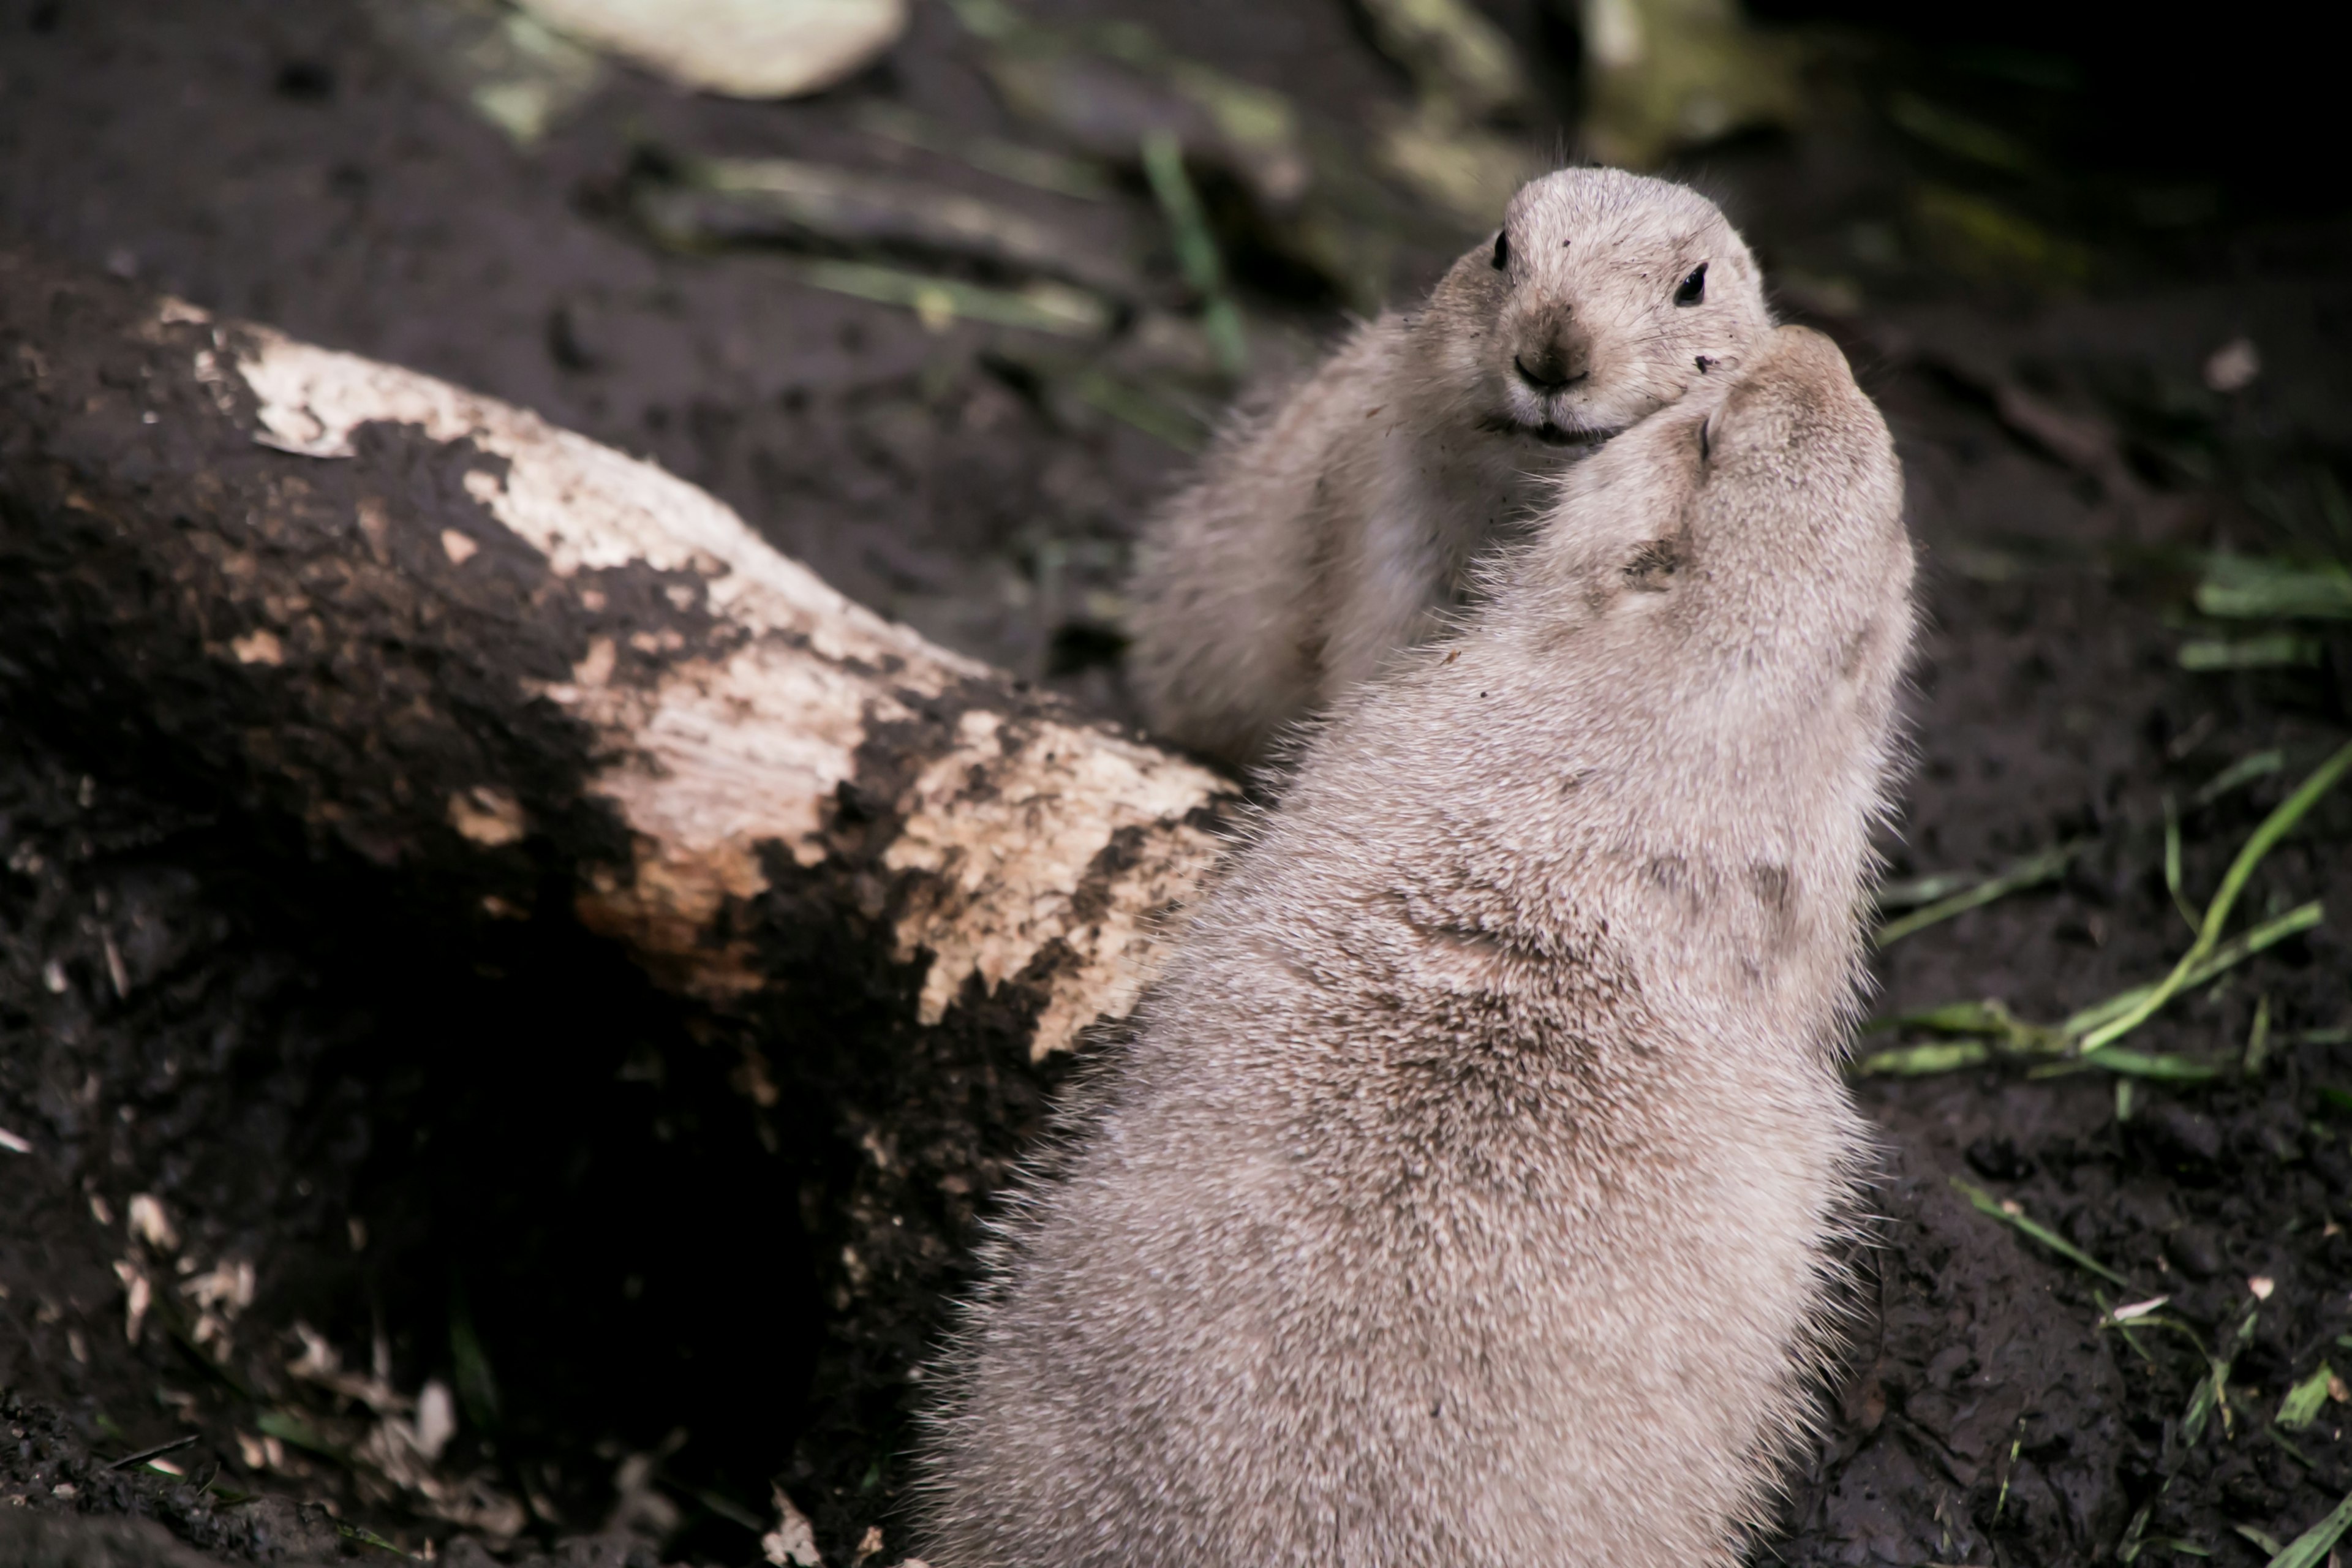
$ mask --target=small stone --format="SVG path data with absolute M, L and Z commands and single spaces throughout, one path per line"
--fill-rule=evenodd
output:
M 2232 339 L 2217 349 L 2207 358 L 2202 368 L 2203 378 L 2210 390 L 2226 395 L 2242 391 L 2259 377 L 2262 368 L 2259 352 L 2250 339 L 2241 336 Z

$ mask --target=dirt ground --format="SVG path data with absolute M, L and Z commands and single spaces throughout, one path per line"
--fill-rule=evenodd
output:
M 147 715 L 58 717 L 72 694 L 24 691 L 0 637 L 0 1558 L 47 1561 L 26 1519 L 128 1512 L 162 1524 L 91 1562 L 299 1561 L 389 1552 L 610 1567 L 758 1562 L 777 1485 L 810 1515 L 828 1563 L 899 1560 L 918 1365 L 968 1267 L 974 1226 L 1068 1069 L 1007 1058 L 873 1061 L 812 1046 L 759 1098 L 680 1011 L 586 936 L 540 921 L 494 952 L 453 942 L 383 887 L 310 862 L 283 831 L 124 761 Z M 1149 197 L 1130 171 L 1101 200 L 1037 193 L 861 130 L 871 104 L 908 104 L 963 134 L 1022 138 L 948 9 L 925 4 L 889 63 L 813 100 L 753 106 L 690 97 L 625 70 L 530 153 L 436 88 L 359 8 L 228 0 L 0 0 L 0 237 L 508 398 L 702 484 L 856 598 L 1124 720 L 1116 595 L 1139 517 L 1177 475 L 1223 390 L 1160 326 L 1191 305 Z M 2192 608 L 2204 553 L 2352 559 L 2352 309 L 2343 301 L 2352 225 L 2273 176 L 2233 178 L 2242 143 L 2117 129 L 2112 79 L 2066 87 L 2067 58 L 1834 29 L 1817 34 L 1813 121 L 1710 149 L 1685 164 L 1755 240 L 1787 313 L 1835 333 L 1898 432 L 1931 616 L 1913 705 L 1918 753 L 1890 874 L 1980 873 L 2070 845 L 2063 875 L 1894 942 L 1880 958 L 1882 1017 L 1987 998 L 2043 1024 L 2165 973 L 2191 940 L 2164 873 L 2167 798 L 2179 805 L 2180 888 L 2200 905 L 2254 826 L 2347 737 L 2352 674 L 2347 623 L 2216 624 Z M 1763 1563 L 2047 1564 L 2146 1560 L 2262 1563 L 2352 1491 L 2352 1412 L 2337 1382 L 2308 1425 L 2279 1425 L 2287 1393 L 2352 1351 L 2352 785 L 2332 794 L 2254 872 L 2233 931 L 2322 900 L 2326 916 L 2171 1005 L 2126 1044 L 2189 1071 L 2046 1075 L 2008 1059 L 1856 1083 L 1885 1141 L 1849 1376 Z M 1103 347 L 877 305 L 808 286 L 779 253 L 665 251 L 625 216 L 646 155 L 795 155 L 966 187 L 1141 258 L 1133 318 Z M 1340 0 L 1064 0 L 1038 15 L 1122 17 L 1342 129 L 1373 123 L 1408 91 Z M 1335 295 L 1237 248 L 1260 370 L 1306 357 L 1343 323 Z M 418 1421 L 430 1386 L 457 1420 L 430 1488 L 394 1486 L 359 1452 L 379 1416 Z M 1521 132 L 1550 146 L 1574 123 L 1572 34 L 1535 4 L 1497 5 L 1559 117 Z M 1467 238 L 1400 197 L 1388 289 L 1407 298 Z M 2286 663 L 2192 671 L 2185 645 L 2283 635 Z M 1950 104 L 2031 154 L 1989 161 L 1904 105 Z M 2079 1248 L 2105 1279 L 1972 1205 L 1957 1180 Z M 2218 391 L 2210 357 L 2238 338 L 2258 351 L 2252 382 Z M 1097 395 L 1102 366 L 1159 398 L 1150 417 Z M 1864 1053 L 1942 1039 L 1914 1025 L 1866 1036 Z M 2107 1310 L 2161 1295 L 2168 1302 L 2128 1331 Z

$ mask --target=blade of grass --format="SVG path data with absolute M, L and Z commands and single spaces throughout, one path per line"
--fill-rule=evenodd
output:
M 2250 1078 L 2259 1076 L 2266 1061 L 2270 1042 L 2271 1014 L 2269 994 L 2265 993 L 2260 996 L 2242 1059 L 2242 1074 Z
M 1880 927 L 1873 939 L 1880 950 L 1916 931 L 2020 890 L 2058 879 L 2083 847 L 2080 841 L 2073 841 L 2017 861 L 2004 870 L 1958 893 L 1938 900 Z
M 2015 1471 L 2017 1461 L 2021 1449 L 2021 1436 L 2012 1441 L 2001 1481 L 1993 1515 L 1994 1522 L 1998 1522 L 2004 1509 Z
M 343 1539 L 407 1560 L 415 1560 L 412 1553 L 362 1526 L 357 1526 L 339 1521 L 336 1526 L 339 1535 Z
M 1987 1035 L 2007 1037 L 2033 1028 L 2019 1020 L 1999 1000 L 1990 1000 L 1949 1004 L 1927 1010 L 1902 1015 L 1886 1021 L 1890 1026 L 1927 1028 L 1939 1033 L 1968 1035 Z
M 2139 1316 L 2117 1321 L 2112 1313 L 2099 1324 L 2101 1328 L 2112 1327 L 2125 1332 L 2147 1329 L 2163 1329 L 2185 1338 L 2195 1350 L 2200 1362 L 2209 1361 L 2204 1337 L 2184 1321 L 2158 1313 L 2152 1309 Z M 2156 1300 L 2168 1300 L 2168 1297 Z
M 2084 1036 L 2082 1049 L 2086 1053 L 2101 1048 L 2139 1026 L 2186 986 L 2188 973 L 2217 946 L 2229 916 L 2252 873 L 2275 845 L 2291 831 L 2352 765 L 2352 743 L 2346 744 L 2318 768 L 2258 826 L 2233 860 L 2211 902 L 2208 905 L 2198 938 L 2168 977 L 2131 1010 Z
M 2194 934 L 2199 929 L 2200 916 L 2183 892 L 2181 841 L 2179 813 L 2173 797 L 2168 791 L 2163 795 L 2164 827 L 2163 871 L 2166 886 L 2175 906 Z
M 2320 924 L 2325 915 L 2325 904 L 2315 900 L 2271 920 L 2217 947 L 2189 972 L 2177 989 L 2192 990 L 2277 942 Z M 2134 1009 L 2157 989 L 2157 984 L 2145 984 L 2128 989 L 2073 1015 L 2058 1026 L 2057 1033 L 2068 1038 L 2076 1038 Z
M 1008 180 L 1063 195 L 1089 200 L 1108 200 L 1116 196 L 1116 188 L 1099 167 L 1080 158 L 987 137 L 978 137 L 930 121 L 909 110 L 876 101 L 860 105 L 854 117 L 857 128 L 869 134 L 964 162 L 971 166 Z
M 2336 1376 L 2331 1366 L 2324 1360 L 2309 1376 L 2293 1385 L 2284 1399 L 2274 1424 L 2292 1431 L 2301 1431 L 2312 1424 L 2326 1403 L 2330 1380 Z
M 2201 808 L 2232 790 L 2254 780 L 2282 770 L 2285 763 L 2283 752 L 2273 749 L 2251 754 L 2226 768 L 2197 791 L 2190 800 L 2191 809 Z
M 2252 1340 L 2259 1309 L 2250 1305 L 2223 1347 L 2223 1353 L 2208 1357 L 2208 1374 L 2200 1382 L 2183 1415 L 2182 1433 L 2190 1445 L 2198 1441 L 2212 1414 L 2220 1412 L 2225 1436 L 2231 1432 L 2234 1419 L 2227 1397 L 2227 1378 L 2237 1356 Z
M 787 269 L 800 281 L 817 288 L 914 310 L 927 323 L 948 324 L 957 317 L 1003 326 L 1076 337 L 1100 337 L 1108 332 L 1114 321 L 1109 303 L 1089 292 L 1066 285 L 1041 280 L 1017 291 L 986 287 L 948 278 L 937 278 L 874 263 L 821 258 L 792 258 Z
M 2169 1296 L 2160 1296 L 2121 1306 L 2111 1305 L 2103 1291 L 2095 1289 L 2093 1294 L 2103 1313 L 2096 1326 L 2101 1332 L 2112 1328 L 2120 1334 L 2128 1347 L 2144 1362 L 2153 1365 L 2154 1358 L 2140 1342 L 2136 1331 L 2142 1326 L 2141 1321 L 2169 1300 Z
M 1875 897 L 1876 907 L 1883 912 L 1897 911 L 1932 903 L 1976 884 L 1981 878 L 1974 872 L 1947 872 L 1912 878 L 1882 885 Z
M 2271 1559 L 2265 1568 L 2315 1568 L 2326 1558 L 2337 1541 L 2352 1524 L 2352 1495 L 2348 1495 L 2333 1510 Z
M 2200 613 L 2223 618 L 2352 618 L 2352 572 L 2337 562 L 2313 567 L 2266 558 L 2219 555 L 2209 558 L 2203 578 L 2194 595 Z
M 1099 371 L 1089 371 L 1079 377 L 1075 389 L 1080 400 L 1178 450 L 1190 454 L 1199 451 L 1205 443 L 1207 432 L 1182 411 Z
M 1922 1076 L 1979 1065 L 1995 1054 L 2051 1056 L 2064 1051 L 2070 1042 L 2138 1005 L 2156 987 L 2143 984 L 2074 1014 L 2054 1029 L 2018 1019 L 1998 1000 L 1956 1004 L 1874 1020 L 1868 1029 L 1918 1028 L 1943 1034 L 1976 1037 L 1990 1044 L 1981 1049 L 1969 1048 L 1971 1042 L 1894 1047 L 1860 1059 L 1853 1070 L 1862 1075 Z M 2315 900 L 2266 921 L 2218 946 L 2189 972 L 2179 989 L 2195 989 L 2281 941 L 2320 924 L 2325 906 Z M 2112 1069 L 2122 1074 L 2162 1078 L 2189 1058 L 2133 1052 Z M 2294 1037 L 2298 1043 L 2337 1044 L 2352 1042 L 2352 1028 L 2305 1031 Z M 2084 1068 L 2098 1063 L 2083 1058 Z
M 2207 671 L 2312 667 L 2323 663 L 2326 650 L 2320 641 L 2285 632 L 2242 639 L 2199 638 L 2182 642 L 2178 651 L 2178 663 L 2184 670 Z
M 350 1464 L 349 1455 L 320 1435 L 299 1415 L 282 1409 L 272 1408 L 260 1411 L 256 1416 L 254 1426 L 261 1433 L 342 1464 Z
M 1246 374 L 1248 360 L 1247 342 L 1239 313 L 1226 288 L 1223 261 L 1198 196 L 1185 171 L 1181 141 L 1173 132 L 1163 130 L 1146 133 L 1139 152 L 1147 180 L 1171 227 L 1179 262 L 1189 284 L 1202 299 L 1202 325 L 1222 370 L 1235 381 Z
M 2273 1425 L 2265 1427 L 2265 1434 L 2276 1447 L 2292 1459 L 2307 1470 L 2315 1468 L 2315 1462 L 2298 1446 L 2291 1441 Z
M 1954 1176 L 1949 1184 L 1983 1214 L 2022 1233 L 2081 1268 L 2122 1287 L 2130 1288 L 2130 1281 L 2124 1276 L 2104 1265 L 2053 1231 L 2020 1212 L 2012 1213 L 1985 1189 Z
M 1853 1070 L 1860 1076 L 1928 1076 L 1983 1064 L 1991 1058 L 1991 1047 L 1981 1041 L 1971 1040 L 1926 1044 L 1876 1052 L 1857 1061 Z
M 2220 1076 L 2218 1068 L 2181 1056 L 2143 1053 L 2124 1047 L 2112 1047 L 2092 1056 L 2043 1064 L 2028 1071 L 2028 1079 L 2040 1079 L 2100 1068 L 2126 1077 L 2172 1082 L 2203 1082 Z

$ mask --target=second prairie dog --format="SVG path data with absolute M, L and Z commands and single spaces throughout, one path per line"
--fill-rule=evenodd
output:
M 1708 378 L 1730 375 L 1771 323 L 1753 256 L 1717 207 L 1689 187 L 1612 169 L 1570 169 L 1530 182 L 1513 197 L 1497 237 L 1456 261 L 1420 310 L 1368 322 L 1268 416 L 1234 430 L 1210 452 L 1202 476 L 1158 515 L 1138 552 L 1129 669 L 1150 727 L 1168 738 L 1239 766 L 1258 762 L 1281 731 L 1370 677 L 1393 651 L 1431 636 L 1459 601 L 1466 569 L 1489 541 L 1546 499 L 1552 479 L 1601 441 Z
M 925 1559 L 941 1568 L 1734 1568 L 1812 1410 L 1853 1181 L 1869 1146 L 1842 1072 L 1860 991 L 1873 852 L 1898 752 L 1895 706 L 1915 622 L 1899 472 L 1885 424 L 1825 337 L 1780 328 L 1737 381 L 1654 414 L 1580 467 L 1465 626 L 1349 697 L 1304 748 L 1289 788 L 1178 939 L 1132 1038 L 1100 1068 L 1054 1166 L 1018 1196 L 947 1373 L 930 1443 Z

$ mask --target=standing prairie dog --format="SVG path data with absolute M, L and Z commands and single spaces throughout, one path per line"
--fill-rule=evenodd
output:
M 1594 447 L 1703 380 L 1732 374 L 1771 324 L 1753 257 L 1717 206 L 1685 186 L 1612 169 L 1572 169 L 1530 182 L 1513 197 L 1497 237 L 1456 261 L 1417 314 L 1387 314 L 1363 326 L 1271 415 L 1230 432 L 1208 456 L 1202 474 L 1153 521 L 1138 552 L 1129 668 L 1150 725 L 1170 739 L 1240 766 L 1257 762 L 1278 732 L 1370 677 L 1393 651 L 1431 636 L 1460 600 L 1466 567 L 1487 542 L 1546 498 L 1551 479 Z
M 1780 328 L 1737 381 L 1652 415 L 1576 470 L 1468 625 L 1349 697 L 1305 748 L 1290 787 L 1182 934 L 1135 1037 L 1102 1066 L 1061 1150 L 1018 1198 L 945 1370 L 950 1394 L 930 1432 L 928 1559 L 939 1568 L 1732 1568 L 1767 1510 L 1779 1463 L 1809 1426 L 1850 1191 L 1867 1141 L 1841 1075 L 1860 984 L 1872 850 L 1895 761 L 1895 694 L 1914 625 L 1899 473 L 1885 425 L 1826 338 Z

